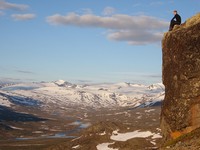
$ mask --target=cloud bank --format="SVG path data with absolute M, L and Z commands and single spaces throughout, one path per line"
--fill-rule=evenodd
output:
M 0 0 L 0 9 L 3 10 L 9 9 L 14 10 L 19 10 L 20 11 L 28 9 L 30 7 L 27 5 L 21 4 L 9 3 L 4 0 Z
M 14 20 L 18 21 L 22 21 L 34 19 L 36 16 L 35 14 L 12 14 L 11 16 Z
M 2 16 L 6 13 L 2 12 L 8 10 L 20 11 L 24 11 L 28 9 L 30 7 L 27 5 L 23 4 L 19 4 L 6 2 L 6 0 L 0 0 L 0 10 L 4 10 L 2 11 L 0 11 L 0 16 Z M 25 14 L 12 14 L 11 16 L 14 20 L 19 21 L 31 20 L 32 19 L 36 17 L 36 15 L 34 14 L 27 13 Z
M 81 15 L 74 13 L 70 13 L 66 15 L 55 14 L 46 18 L 46 20 L 49 24 L 54 25 L 74 26 L 81 27 L 106 28 L 109 32 L 107 34 L 107 38 L 111 40 L 120 41 L 126 41 L 130 44 L 137 45 L 141 45 L 153 43 L 158 42 L 161 40 L 163 32 L 168 26 L 168 22 L 159 19 L 151 16 L 146 16 L 142 15 L 138 16 L 133 16 L 121 14 L 117 14 L 109 16 L 99 16 L 92 14 L 85 14 Z M 107 9 L 108 13 L 109 14 L 113 12 L 112 9 L 110 13 Z

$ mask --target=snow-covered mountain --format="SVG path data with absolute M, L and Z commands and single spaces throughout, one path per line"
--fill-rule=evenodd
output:
M 90 107 L 94 108 L 109 107 L 126 107 L 124 106 L 139 107 L 153 105 L 162 101 L 164 97 L 164 86 L 159 83 L 148 86 L 139 84 L 126 83 L 108 84 L 96 84 L 78 85 L 67 82 L 62 80 L 59 80 L 54 82 L 26 83 L 20 83 L 3 86 L 0 89 L 0 105 L 10 106 L 15 105 L 35 106 L 40 107 L 45 109 L 48 108 L 52 108 L 56 106 L 64 108 L 74 106 Z

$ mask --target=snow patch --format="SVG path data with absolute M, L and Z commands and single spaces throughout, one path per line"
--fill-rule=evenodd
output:
M 150 141 L 151 144 L 156 145 L 156 142 L 154 141 Z
M 80 147 L 80 145 L 77 145 L 72 147 L 74 149 L 76 149 Z
M 13 126 L 10 125 L 9 127 L 11 127 L 12 129 L 21 130 L 25 130 L 22 128 L 20 128 Z
M 150 110 L 145 110 L 146 113 L 148 113 L 156 110 L 154 109 L 148 109 Z
M 115 143 L 101 143 L 103 144 L 99 144 L 96 146 L 97 150 L 119 150 L 117 149 L 109 148 L 108 146 L 113 144 Z
M 105 132 L 98 134 L 102 136 L 105 135 L 106 135 L 106 131 L 103 131 Z
M 0 105 L 8 107 L 11 107 L 12 104 L 7 98 L 3 97 L 0 95 Z
M 117 141 L 126 141 L 133 138 L 145 138 L 153 135 L 153 133 L 149 131 L 140 132 L 139 130 L 134 131 L 132 132 L 122 133 L 118 133 L 119 130 L 115 130 L 115 132 L 114 130 L 110 138 L 111 139 Z
M 152 138 L 152 139 L 161 138 L 163 137 L 158 133 L 159 134 L 154 134 Z

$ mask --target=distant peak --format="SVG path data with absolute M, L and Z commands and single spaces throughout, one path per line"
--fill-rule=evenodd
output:
M 65 83 L 65 81 L 63 80 L 58 80 L 53 83 L 55 83 L 59 85 L 61 85 Z

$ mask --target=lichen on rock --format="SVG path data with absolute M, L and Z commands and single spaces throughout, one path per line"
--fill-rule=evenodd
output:
M 184 23 L 178 27 L 175 27 L 172 31 L 165 33 L 162 41 L 163 63 L 163 83 L 165 86 L 165 98 L 163 102 L 161 116 L 161 128 L 163 132 L 164 142 L 168 141 L 176 138 L 180 136 L 188 133 L 195 129 L 200 127 L 200 13 L 189 19 Z

